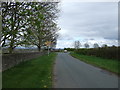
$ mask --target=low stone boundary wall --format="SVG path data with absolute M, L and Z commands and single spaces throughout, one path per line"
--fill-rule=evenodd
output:
M 31 52 L 29 53 L 21 53 L 7 54 L 3 54 L 2 57 L 2 71 L 6 70 L 20 63 L 21 62 L 33 59 L 34 58 L 38 57 L 42 55 L 46 54 L 46 52 Z

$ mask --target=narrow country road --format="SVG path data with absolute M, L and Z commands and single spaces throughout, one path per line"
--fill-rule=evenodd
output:
M 118 77 L 115 75 L 111 73 L 101 69 L 85 63 L 79 60 L 74 58 L 67 53 L 58 53 L 58 55 L 56 59 L 56 63 L 54 69 L 54 88 L 118 88 Z

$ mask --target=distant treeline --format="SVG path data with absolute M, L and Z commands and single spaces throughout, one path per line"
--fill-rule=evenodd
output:
M 77 53 L 78 54 L 86 55 L 93 56 L 100 57 L 108 59 L 113 59 L 118 60 L 119 57 L 118 52 L 120 49 L 120 47 L 103 47 L 99 48 L 94 48 L 84 49 L 80 49 L 68 48 L 64 48 L 69 51 L 73 51 Z

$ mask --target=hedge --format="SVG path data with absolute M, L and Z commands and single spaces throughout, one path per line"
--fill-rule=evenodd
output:
M 120 47 L 103 47 L 105 48 L 101 47 L 103 48 L 97 48 L 83 49 L 79 49 L 74 51 L 78 54 L 93 56 L 100 57 L 108 59 L 111 59 L 118 60 L 119 56 L 118 57 L 118 52 L 120 49 Z

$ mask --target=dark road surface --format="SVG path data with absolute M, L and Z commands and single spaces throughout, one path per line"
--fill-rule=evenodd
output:
M 58 55 L 56 59 L 56 63 L 54 69 L 54 88 L 118 88 L 118 76 L 115 75 L 111 73 L 101 69 L 85 63 L 79 60 L 74 58 L 67 53 L 58 53 Z

